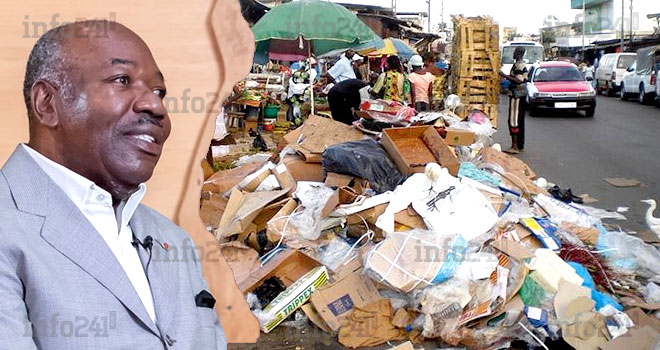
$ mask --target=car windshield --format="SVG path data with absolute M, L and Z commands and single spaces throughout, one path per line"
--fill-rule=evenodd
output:
M 630 55 L 624 55 L 620 56 L 617 64 L 617 68 L 620 69 L 626 69 L 632 65 L 636 58 L 636 56 Z
M 523 59 L 530 63 L 534 63 L 538 61 L 543 61 L 543 47 L 539 47 L 530 45 L 519 45 L 526 49 Z M 516 46 L 508 46 L 504 47 L 503 46 L 501 60 L 502 58 L 502 64 L 514 64 L 513 54 Z
M 585 80 L 582 74 L 577 68 L 573 67 L 540 67 L 535 70 L 533 81 L 537 82 L 558 81 L 581 81 Z

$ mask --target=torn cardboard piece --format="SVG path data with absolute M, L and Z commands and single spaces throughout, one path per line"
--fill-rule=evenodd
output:
M 474 144 L 476 141 L 476 136 L 474 132 L 469 130 L 456 129 L 451 127 L 446 129 L 446 135 L 445 140 L 448 145 L 453 146 L 468 146 Z
M 220 253 L 228 264 L 232 271 L 236 282 L 238 284 L 248 278 L 252 272 L 259 266 L 259 257 L 257 251 L 240 242 L 235 241 L 222 244 L 220 246 Z
M 218 171 L 207 179 L 202 186 L 202 192 L 209 192 L 223 194 L 233 188 L 248 176 L 261 168 L 263 164 L 249 163 L 233 169 Z
M 525 260 L 534 256 L 531 250 L 519 243 L 512 240 L 501 239 L 491 242 L 490 245 L 496 249 L 504 253 L 510 257 L 516 260 L 521 262 Z
M 353 313 L 347 317 L 346 321 L 339 331 L 339 343 L 345 347 L 354 349 L 380 345 L 390 341 L 404 340 L 413 333 L 420 333 L 416 331 L 408 333 L 404 330 L 394 327 L 391 322 L 392 316 L 392 311 L 389 299 L 379 299 L 379 300 L 364 307 L 355 309 Z
M 225 211 L 222 216 L 217 233 L 221 238 L 225 238 L 235 234 L 239 234 L 247 229 L 249 224 L 256 218 L 262 209 L 272 202 L 285 195 L 289 190 L 287 189 L 275 191 L 269 191 L 249 193 L 244 193 L 239 190 L 234 189 L 231 194 Z
M 614 178 L 603 178 L 604 181 L 615 187 L 620 187 L 618 188 L 627 187 L 635 187 L 641 185 L 641 182 L 635 179 L 627 178 L 616 177 Z

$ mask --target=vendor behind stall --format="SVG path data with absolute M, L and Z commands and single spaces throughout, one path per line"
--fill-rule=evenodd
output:
M 334 85 L 330 90 L 328 94 L 328 102 L 333 119 L 348 125 L 352 124 L 354 120 L 353 113 L 353 109 L 357 109 L 361 103 L 360 90 L 369 85 L 365 82 L 357 79 L 348 79 Z

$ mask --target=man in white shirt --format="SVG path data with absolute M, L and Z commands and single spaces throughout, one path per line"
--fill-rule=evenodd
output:
M 97 21 L 85 21 L 55 28 L 44 34 L 33 47 L 27 64 L 23 90 L 29 122 L 29 142 L 18 147 L 0 171 L 0 268 L 0 348 L 57 350 L 76 349 L 226 349 L 226 340 L 214 311 L 215 300 L 201 274 L 201 266 L 190 237 L 163 216 L 140 204 L 146 190 L 144 183 L 151 177 L 171 130 L 171 123 L 163 102 L 166 90 L 164 79 L 147 46 L 139 36 L 120 24 Z
M 356 53 L 350 49 L 345 52 L 337 62 L 329 69 L 326 76 L 330 81 L 331 83 L 336 84 L 349 79 L 357 79 L 353 68 L 352 61 L 353 57 Z

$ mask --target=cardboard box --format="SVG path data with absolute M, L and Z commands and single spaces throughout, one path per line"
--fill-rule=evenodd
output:
M 285 249 L 270 259 L 267 263 L 256 270 L 249 276 L 245 279 L 237 284 L 240 291 L 244 294 L 251 292 L 260 285 L 267 279 L 276 275 L 282 281 L 285 286 L 290 286 L 307 273 L 317 267 L 323 264 L 306 255 L 297 250 L 289 249 Z
M 304 181 L 323 182 L 325 177 L 323 173 L 323 169 L 320 163 L 306 163 L 302 157 L 298 155 L 288 155 L 284 157 L 283 163 L 295 181 Z
M 426 164 L 431 163 L 437 163 L 444 167 L 446 167 L 453 176 L 457 176 L 459 167 L 459 163 L 458 159 L 451 149 L 432 126 L 421 126 L 417 127 L 393 128 L 383 130 L 381 143 L 394 162 L 401 173 L 405 175 L 424 172 Z
M 277 296 L 271 303 L 266 306 L 263 310 L 269 317 L 261 324 L 261 329 L 264 333 L 268 333 L 283 321 L 291 314 L 309 300 L 312 295 L 316 290 L 325 285 L 328 280 L 328 272 L 324 265 L 310 271 L 291 285 L 284 291 Z
M 342 279 L 332 284 L 318 290 L 311 296 L 311 303 L 325 322 L 333 331 L 337 331 L 342 325 L 342 321 L 353 312 L 355 307 L 363 307 L 381 298 L 380 295 L 373 282 L 361 274 L 361 269 L 359 268 Z
M 448 145 L 455 146 L 467 146 L 471 145 L 476 142 L 476 136 L 474 132 L 467 130 L 456 129 L 452 128 L 448 128 L 446 132 L 446 136 L 445 140 Z

